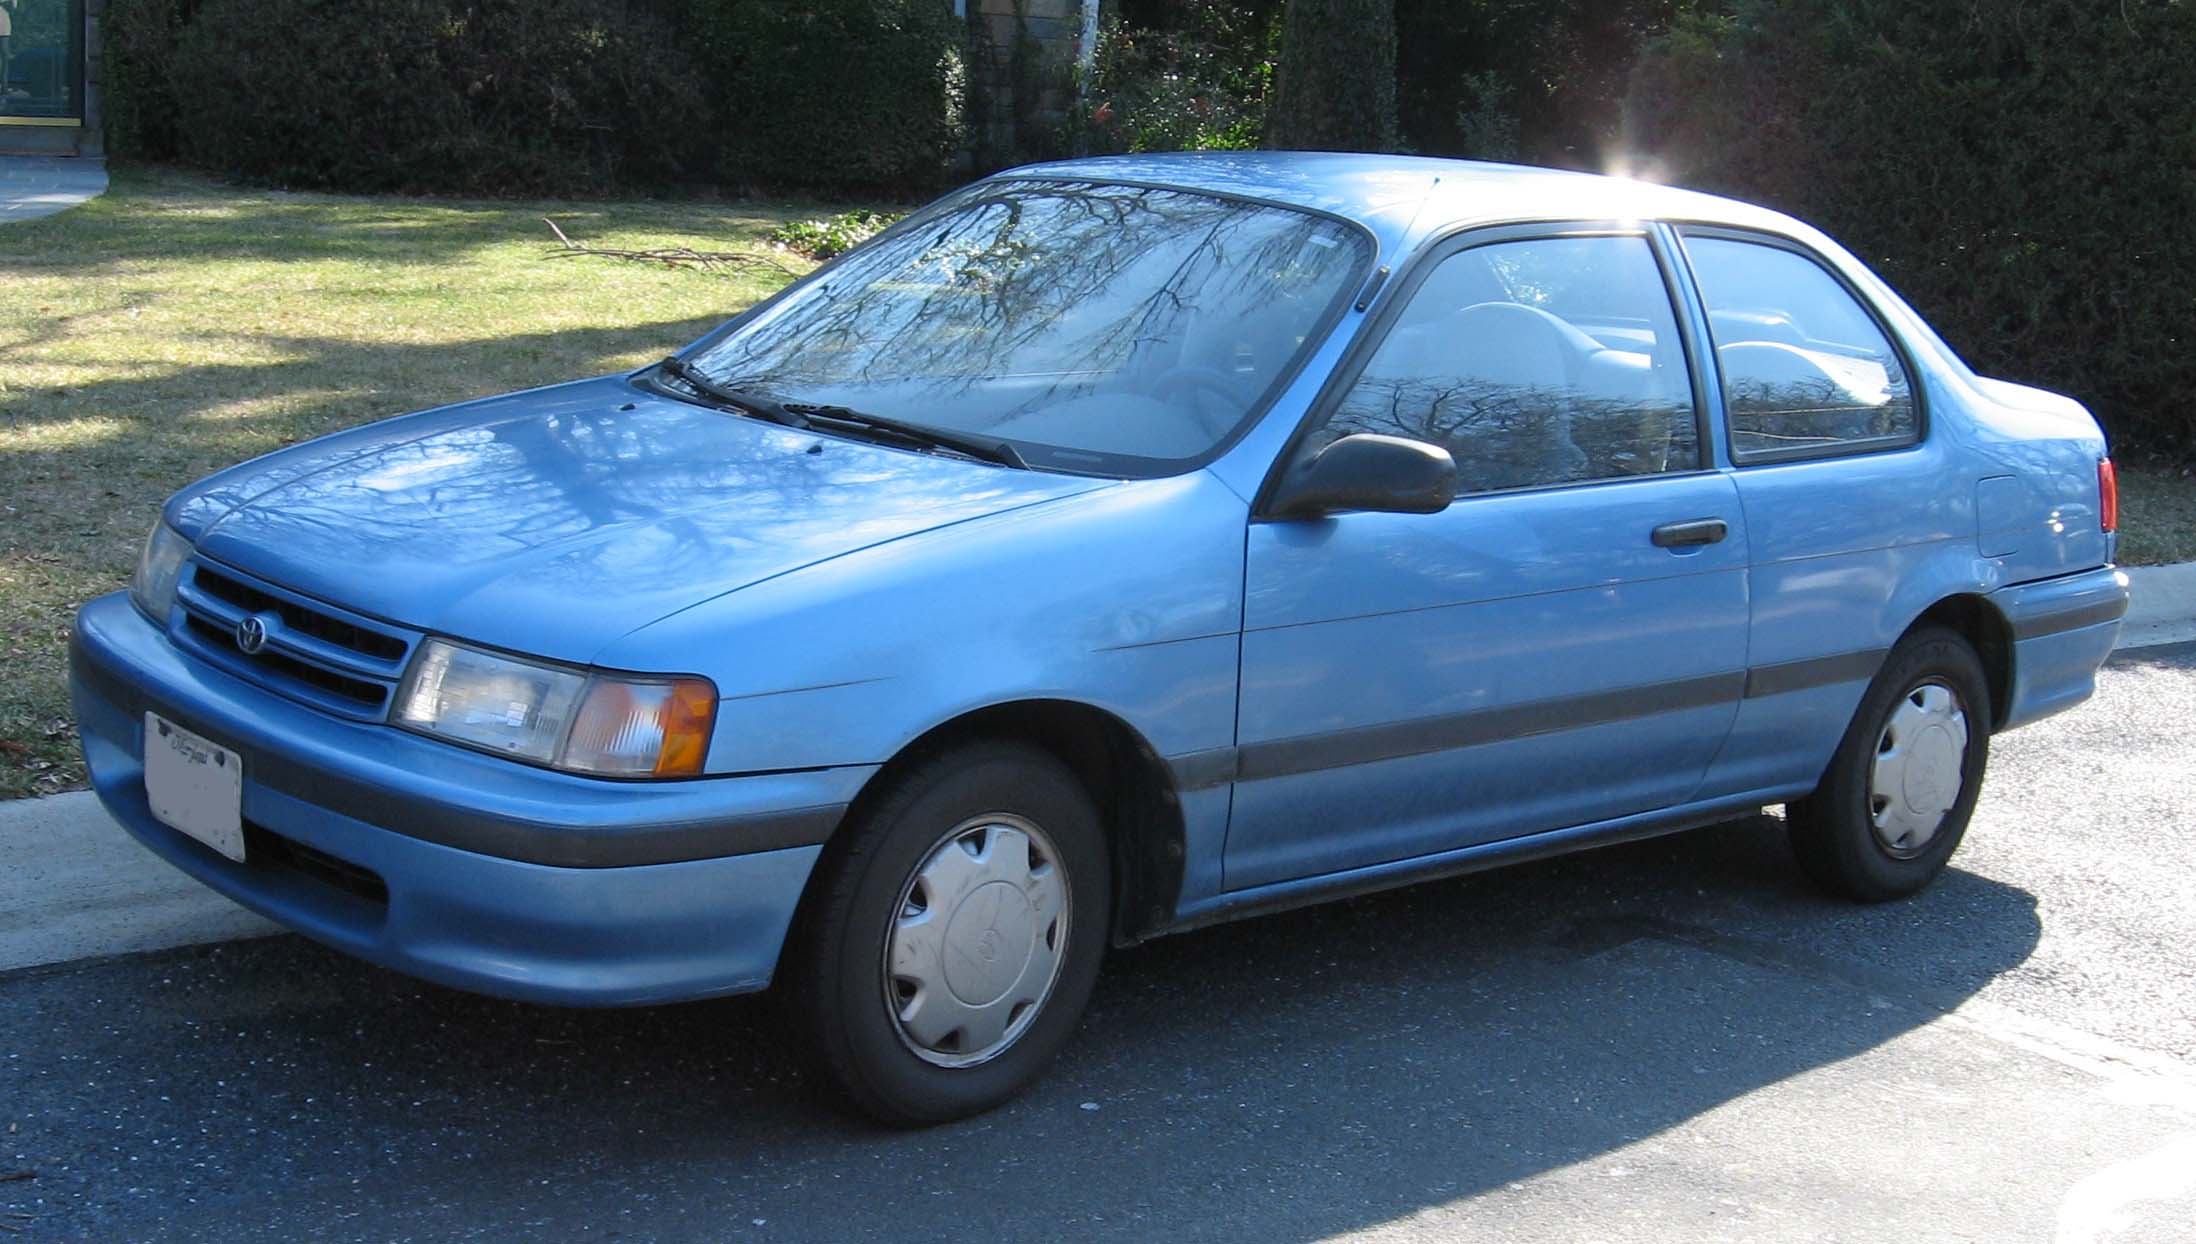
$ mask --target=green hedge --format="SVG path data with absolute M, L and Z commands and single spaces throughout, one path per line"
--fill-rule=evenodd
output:
M 181 138 L 173 79 L 173 56 L 189 17 L 195 13 L 198 0 L 107 0 L 101 28 L 103 103 L 108 148 L 117 154 L 159 160 L 175 159 L 180 156 Z
M 911 190 L 937 185 L 959 145 L 963 27 L 944 0 L 584 0 L 109 0 L 104 21 L 110 133 L 116 151 L 150 158 L 181 159 L 236 176 L 288 186 L 479 193 L 589 193 L 673 182 Z
M 364 190 L 579 191 L 667 180 L 683 172 L 680 136 L 664 119 L 692 115 L 699 101 L 697 77 L 653 12 L 612 0 L 206 0 L 182 30 L 168 69 L 182 157 L 213 168 L 285 185 Z
M 1614 147 L 1631 68 L 1643 42 L 1667 27 L 1677 14 L 1714 4 L 1715 0 L 1395 0 L 1398 35 L 1398 111 L 1404 138 L 1414 148 L 1428 153 L 1598 169 Z
M 2179 225 L 2196 213 L 2196 100 L 2186 68 L 2196 61 L 2196 4 L 2103 4 L 2088 0 L 1746 0 L 1721 15 L 1689 17 L 1653 45 L 1637 72 L 1628 101 L 1632 143 L 1667 180 L 1769 202 L 1815 221 L 1861 254 L 1907 296 L 1981 372 L 2069 392 L 2100 414 L 2121 450 L 2196 461 L 2196 284 L 2196 238 Z
M 717 176 L 732 184 L 794 185 L 839 189 L 927 189 L 938 183 L 961 142 L 966 28 L 943 0 L 690 0 L 685 19 L 707 76 Z
M 1266 115 L 1265 143 L 1273 148 L 1388 151 L 1398 147 L 1396 100 L 1397 27 L 1394 0 L 1286 0 L 1282 14 L 1275 84 Z

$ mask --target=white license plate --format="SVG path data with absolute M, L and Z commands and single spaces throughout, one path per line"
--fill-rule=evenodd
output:
M 144 779 L 151 812 L 162 822 L 240 863 L 246 858 L 241 823 L 242 762 L 235 753 L 148 711 L 145 716 Z

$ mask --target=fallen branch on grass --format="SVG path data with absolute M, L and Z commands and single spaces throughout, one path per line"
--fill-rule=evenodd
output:
M 694 269 L 720 276 L 728 276 L 736 272 L 768 269 L 792 278 L 801 274 L 770 257 L 741 252 L 721 251 L 700 251 L 682 246 L 643 250 L 597 246 L 571 240 L 554 221 L 544 218 L 544 222 L 557 237 L 559 245 L 546 253 L 552 258 L 585 255 L 660 265 L 665 267 Z

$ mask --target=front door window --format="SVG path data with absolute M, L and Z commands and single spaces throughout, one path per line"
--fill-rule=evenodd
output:
M 1479 246 L 1450 256 L 1428 275 L 1333 416 L 1308 447 L 1314 450 L 1342 434 L 1376 432 L 1426 441 L 1449 449 L 1457 464 L 1464 494 L 1695 470 L 1701 466 L 1690 382 L 1668 291 L 1647 240 L 1639 235 L 1531 238 Z

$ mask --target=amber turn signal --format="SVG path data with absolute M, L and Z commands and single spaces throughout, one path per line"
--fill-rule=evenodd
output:
M 714 721 L 716 690 L 708 680 L 692 677 L 642 681 L 600 675 L 592 681 L 575 720 L 560 766 L 571 770 L 613 776 L 683 777 L 701 773 Z

